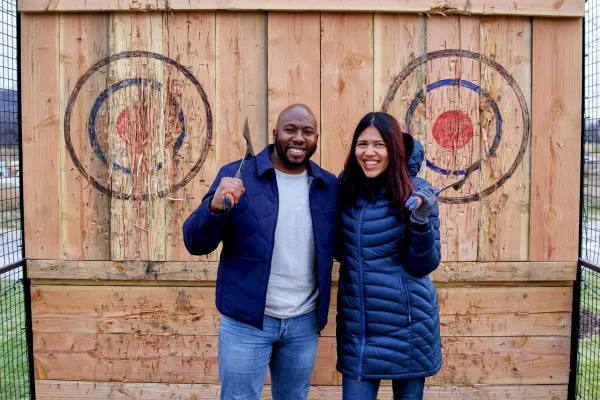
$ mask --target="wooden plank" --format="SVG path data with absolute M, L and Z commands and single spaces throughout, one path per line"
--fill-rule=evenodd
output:
M 374 109 L 388 112 L 396 118 L 404 131 L 408 132 L 425 146 L 427 138 L 426 131 L 426 115 L 424 107 L 418 107 L 415 111 L 409 127 L 406 124 L 406 117 L 411 103 L 416 94 L 426 88 L 426 64 L 421 64 L 399 84 L 394 95 L 388 92 L 391 87 L 395 85 L 395 81 L 407 64 L 426 53 L 426 20 L 424 16 L 400 14 L 389 14 L 377 13 L 374 17 L 374 33 L 375 37 L 374 62 L 374 97 L 375 101 Z M 419 173 L 421 177 L 425 177 L 425 165 L 423 165 Z
M 321 32 L 320 25 L 321 17 L 319 13 L 286 13 L 276 12 L 268 14 L 268 87 L 269 119 L 268 123 L 269 141 L 272 142 L 272 133 L 275 127 L 279 113 L 290 104 L 301 103 L 306 105 L 312 110 L 316 117 L 318 125 L 319 138 L 317 150 L 310 160 L 320 164 L 322 130 L 320 123 L 320 38 Z
M 215 306 L 215 289 L 206 287 L 180 287 L 70 286 L 45 285 L 32 287 L 32 306 L 33 328 L 36 332 L 134 333 L 196 334 L 217 335 L 220 316 Z M 440 308 L 440 322 L 443 335 L 464 336 L 519 336 L 524 335 L 569 336 L 571 323 L 572 287 L 536 287 L 518 288 L 496 287 L 446 287 L 437 289 Z M 337 291 L 334 287 L 331 296 L 330 321 L 323 332 L 323 336 L 335 336 L 336 297 Z
M 25 242 L 26 258 L 32 258 L 61 259 L 61 217 L 60 213 L 61 173 L 60 105 L 59 92 L 59 15 L 28 15 L 23 17 L 21 27 L 22 104 L 27 105 L 22 115 L 23 155 L 23 181 L 28 183 L 23 189 Z
M 102 382 L 36 380 L 36 395 L 39 400 L 79 400 L 83 398 L 90 399 L 120 399 L 143 398 L 149 395 L 159 399 L 198 400 L 213 400 L 218 398 L 220 394 L 220 385 L 180 384 L 103 382 Z M 538 399 L 567 400 L 567 385 L 524 385 L 504 386 L 488 385 L 466 386 L 436 386 L 426 385 L 424 400 L 447 399 L 476 400 L 489 400 L 507 398 L 514 400 L 533 400 Z M 340 399 L 342 395 L 341 386 L 311 386 L 307 400 L 319 400 Z M 392 393 L 391 386 L 382 384 L 378 393 L 379 399 L 392 400 Z M 261 400 L 271 400 L 271 385 L 265 385 Z
M 529 15 L 576 16 L 583 17 L 585 12 L 584 0 L 565 0 L 558 2 L 550 2 L 546 0 L 531 0 L 526 3 L 503 0 L 497 0 L 492 5 L 482 0 L 473 0 L 466 3 L 459 0 L 448 0 L 444 1 L 432 0 L 406 0 L 400 2 L 396 0 L 374 0 L 370 2 L 366 2 L 359 0 L 346 0 L 342 2 L 338 0 L 232 0 L 225 1 L 219 0 L 171 0 L 167 1 L 133 0 L 126 1 L 120 0 L 19 0 L 18 4 L 20 12 L 35 11 L 119 11 L 190 10 L 268 10 L 291 11 L 388 11 L 442 14 L 446 15 L 451 13 Z
M 527 260 L 529 253 L 530 165 L 530 155 L 528 138 L 531 97 L 531 19 L 510 17 L 500 18 L 487 17 L 482 19 L 481 28 L 481 51 L 484 56 L 498 63 L 505 69 L 507 76 L 486 63 L 481 63 L 481 87 L 497 105 L 501 118 L 502 135 L 494 157 L 487 157 L 482 167 L 482 187 L 487 188 L 502 180 L 507 174 L 511 174 L 510 178 L 500 187 L 488 196 L 480 200 L 481 212 L 479 234 L 479 250 L 478 261 L 494 261 Z M 497 135 L 498 119 L 489 103 L 483 96 L 481 112 L 481 132 L 484 151 L 489 152 Z M 525 106 L 523 110 L 518 96 L 507 80 L 510 76 L 522 93 Z M 520 155 L 523 159 L 511 175 L 514 164 Z
M 578 256 L 579 192 L 579 180 L 581 143 L 582 49 L 582 20 L 554 20 L 537 18 L 533 20 L 532 83 L 532 113 L 534 117 L 532 126 L 531 167 L 530 259 L 534 261 L 551 261 L 576 260 Z
M 337 14 L 322 14 L 321 66 L 321 130 L 323 134 L 321 140 L 321 152 L 322 166 L 337 176 L 341 171 L 351 145 L 353 135 L 357 124 L 366 113 L 373 111 L 373 14 L 365 14 L 336 13 Z
M 216 24 L 214 13 L 192 12 L 188 13 L 164 13 L 164 54 L 187 69 L 198 81 L 209 105 L 205 105 L 201 94 L 197 87 L 177 68 L 168 65 L 165 70 L 165 79 L 168 97 L 166 110 L 168 155 L 172 161 L 169 179 L 171 188 L 183 182 L 191 171 L 197 168 L 197 163 L 203 161 L 198 172 L 186 185 L 171 193 L 168 198 L 167 221 L 168 226 L 166 259 L 171 261 L 216 260 L 216 253 L 200 257 L 191 256 L 184 246 L 182 228 L 185 219 L 195 210 L 210 187 L 217 173 L 216 156 L 214 149 L 215 138 L 213 117 L 215 100 L 216 52 L 215 45 Z M 186 133 L 179 148 L 177 147 L 182 136 L 182 131 Z M 184 122 L 183 127 L 181 123 L 182 117 Z
M 262 151 L 268 142 L 267 123 L 267 71 L 266 61 L 267 57 L 266 40 L 266 13 L 216 13 L 216 45 L 217 57 L 216 96 L 217 100 L 216 109 L 216 158 L 218 167 L 242 158 L 246 149 L 246 143 L 242 135 L 244 119 L 248 118 L 250 135 L 255 153 Z
M 411 103 L 416 94 L 426 86 L 426 65 L 421 63 L 399 86 L 393 98 L 387 98 L 388 90 L 398 76 L 407 65 L 416 58 L 424 55 L 426 51 L 426 17 L 415 15 L 377 13 L 374 17 L 374 33 L 375 37 L 374 60 L 374 109 L 385 111 L 392 115 L 399 121 L 405 132 L 409 131 L 405 123 L 405 119 Z M 425 107 L 420 107 L 415 111 L 410 128 L 410 133 L 425 146 L 426 142 Z M 423 167 L 421 172 L 425 172 Z
M 88 134 L 88 121 L 95 102 L 104 90 L 109 86 L 107 68 L 101 68 L 84 81 L 73 104 L 69 101 L 80 78 L 98 61 L 108 56 L 109 14 L 60 14 L 60 90 L 61 116 L 70 113 L 68 134 L 74 150 L 73 154 L 81 164 L 88 176 L 107 186 L 110 181 L 108 165 L 100 160 L 97 156 Z M 110 197 L 93 187 L 75 166 L 65 143 L 65 135 L 62 135 L 61 148 L 63 163 L 61 185 L 62 258 L 79 260 L 110 260 Z M 107 109 L 103 108 L 94 125 L 95 137 L 99 145 L 105 148 L 107 144 L 108 118 Z
M 109 63 L 111 78 L 115 83 L 124 82 L 123 87 L 110 93 L 109 140 L 112 190 L 126 198 L 113 198 L 111 202 L 111 258 L 117 260 L 131 259 L 165 261 L 166 241 L 166 197 L 159 195 L 168 190 L 167 168 L 161 168 L 166 165 L 164 120 L 166 101 L 164 86 L 164 64 L 161 60 L 147 56 L 126 58 Z M 134 49 L 162 54 L 163 42 L 163 16 L 156 13 L 144 14 L 118 13 L 111 15 L 110 51 L 115 54 Z M 129 79 L 145 79 L 132 83 Z
M 432 86 L 425 96 L 427 123 L 426 155 L 428 161 L 434 165 L 427 169 L 425 177 L 435 187 L 440 187 L 458 179 L 452 172 L 463 170 L 481 157 L 479 123 L 479 96 L 476 90 L 470 90 L 466 85 L 470 84 L 479 85 L 479 60 L 454 55 L 431 60 L 427 62 L 427 84 Z M 444 203 L 440 197 L 440 207 L 442 258 L 448 261 L 475 261 L 477 257 L 479 206 L 477 202 Z M 443 17 L 435 16 L 428 21 L 427 36 L 427 51 L 431 52 L 446 49 L 455 49 L 479 52 L 479 17 Z M 476 193 L 479 171 L 475 171 L 459 192 L 448 190 L 441 196 L 458 202 L 460 198 Z M 445 80 L 454 80 L 459 85 L 444 85 Z M 470 130 L 471 134 L 459 135 Z
M 218 384 L 218 336 L 194 336 L 114 334 L 75 334 L 47 333 L 34 336 L 33 350 L 36 379 L 84 380 L 167 383 L 199 383 Z M 428 381 L 433 384 L 465 385 L 478 384 L 510 385 L 515 384 L 548 384 L 559 385 L 568 383 L 570 337 L 479 337 L 451 338 L 442 338 L 443 354 L 443 366 L 441 371 Z M 336 356 L 336 344 L 333 336 L 319 339 L 319 352 L 310 382 L 315 385 L 341 385 L 341 375 L 335 370 Z M 266 382 L 271 382 L 268 375 Z
M 52 279 L 108 281 L 114 280 L 147 281 L 203 281 L 212 282 L 216 281 L 218 262 L 158 262 L 114 261 L 110 262 L 98 261 L 28 260 L 28 277 L 32 279 Z M 436 283 L 449 282 L 468 282 L 472 284 L 478 282 L 531 282 L 574 281 L 576 277 L 577 262 L 505 262 L 483 263 L 474 262 L 468 263 L 443 262 L 438 269 L 431 274 L 430 278 Z M 339 264 L 335 262 L 332 273 L 332 279 L 335 284 L 338 278 Z

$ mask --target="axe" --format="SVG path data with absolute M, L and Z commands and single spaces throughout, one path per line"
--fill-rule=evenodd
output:
M 248 120 L 246 116 L 244 124 L 243 135 L 246 141 L 246 151 L 234 178 L 241 179 L 243 167 L 247 158 L 254 156 L 254 151 L 252 146 L 251 139 L 249 133 Z M 230 193 L 226 193 L 222 198 L 221 202 L 221 206 L 224 211 L 228 211 L 233 207 L 234 201 L 233 202 L 234 196 Z
M 442 187 L 443 188 L 433 189 L 437 197 L 440 193 L 451 187 L 457 191 L 461 189 L 468 178 L 480 165 L 483 160 L 483 157 L 474 163 L 469 166 L 464 176 L 460 179 L 456 181 Z M 422 198 L 416 197 L 417 201 L 416 205 L 409 206 L 409 210 L 412 211 L 418 209 L 422 204 Z

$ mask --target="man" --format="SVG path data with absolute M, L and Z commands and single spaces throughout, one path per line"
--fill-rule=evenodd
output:
M 222 240 L 223 244 L 217 279 L 216 303 L 221 315 L 219 342 L 219 368 L 222 400 L 260 399 L 267 371 L 270 367 L 273 400 L 298 400 L 307 398 L 321 330 L 326 326 L 330 299 L 331 275 L 338 208 L 338 183 L 336 177 L 308 159 L 316 152 L 318 135 L 316 117 L 306 105 L 294 104 L 280 112 L 273 134 L 273 145 L 269 145 L 255 157 L 246 160 L 241 179 L 233 179 L 241 160 L 223 167 L 199 207 L 188 218 L 182 227 L 186 247 L 191 254 L 204 255 L 214 251 Z M 220 201 L 226 192 L 234 194 L 234 205 L 231 210 L 223 212 Z

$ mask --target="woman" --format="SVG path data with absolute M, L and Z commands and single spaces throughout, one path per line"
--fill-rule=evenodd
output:
M 394 399 L 423 399 L 425 377 L 436 374 L 441 366 L 441 349 L 437 293 L 428 275 L 438 267 L 441 256 L 437 196 L 429 183 L 416 176 L 424 159 L 423 146 L 407 134 L 403 134 L 397 121 L 388 113 L 368 113 L 357 126 L 343 172 L 340 177 L 342 206 L 336 258 L 341 263 L 338 293 L 337 335 L 338 369 L 343 375 L 343 400 L 376 400 L 380 379 L 393 380 Z

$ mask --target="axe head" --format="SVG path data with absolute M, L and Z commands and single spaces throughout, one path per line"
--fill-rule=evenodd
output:
M 480 165 L 483 160 L 483 158 L 481 158 L 467 168 L 465 175 L 460 179 L 452 183 L 445 186 L 437 191 L 437 192 L 439 196 L 439 193 L 451 187 L 455 190 L 457 191 L 461 189 L 469 177 Z

